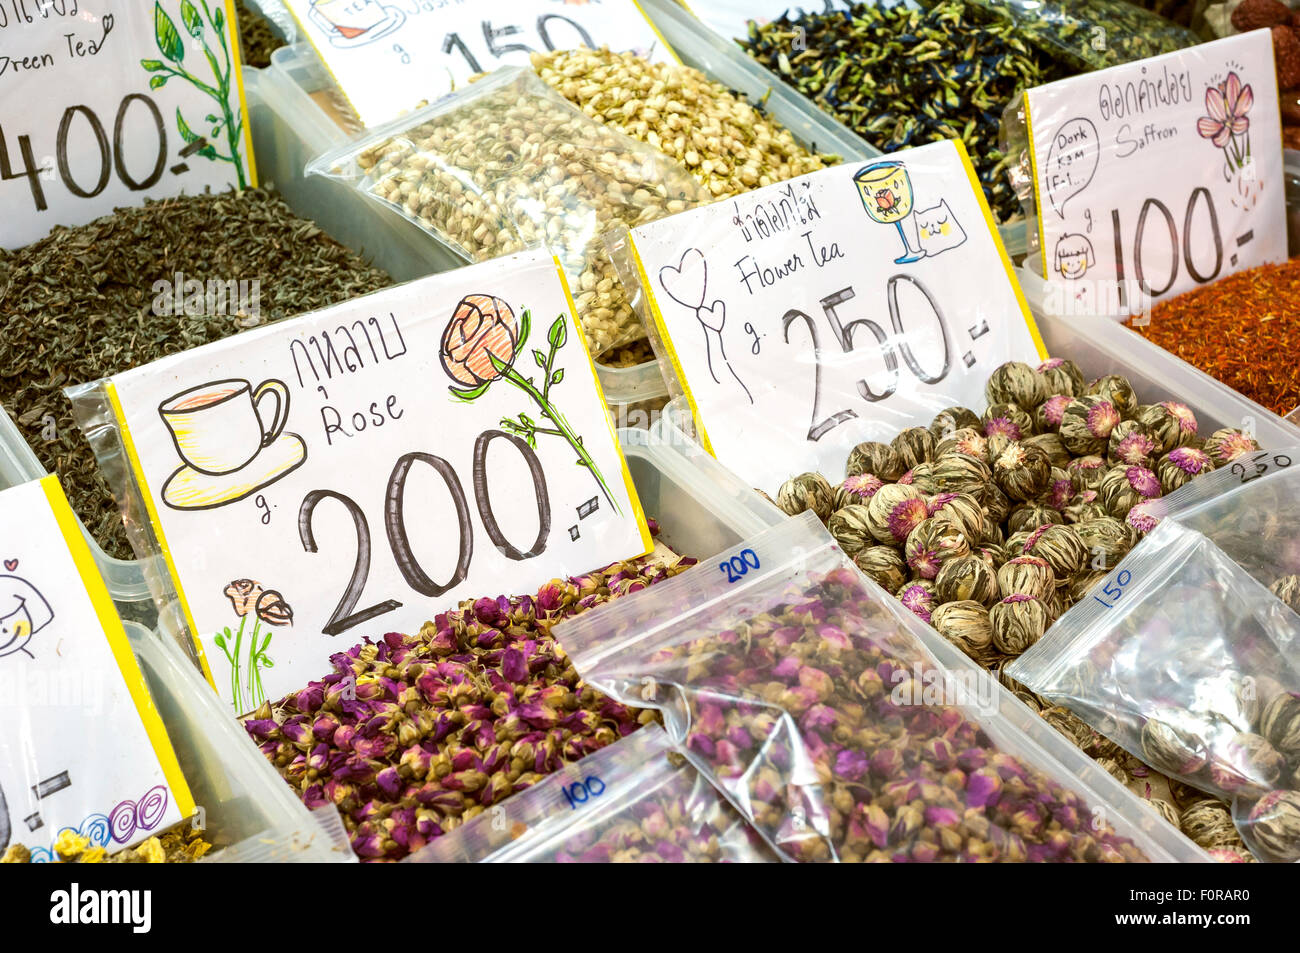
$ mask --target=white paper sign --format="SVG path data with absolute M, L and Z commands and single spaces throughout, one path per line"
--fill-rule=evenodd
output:
M 648 552 L 653 546 L 554 258 L 534 251 L 438 275 L 220 341 L 113 378 L 119 421 L 129 433 L 133 466 L 216 689 L 240 714 L 326 673 L 329 655 L 390 631 L 412 632 L 463 597 L 530 592 L 545 581 Z
M 631 233 L 658 330 L 671 352 L 707 449 L 754 485 L 771 493 L 789 476 L 808 470 L 840 475 L 850 449 L 865 439 L 888 440 L 904 427 L 928 424 L 941 408 L 957 405 L 983 408 L 983 383 L 994 368 L 1008 360 L 1036 362 L 1042 354 L 1040 341 L 963 148 L 956 142 L 944 142 L 892 154 L 888 158 L 827 169 L 640 227 Z
M 51 860 L 51 847 L 61 831 L 71 828 L 111 854 L 158 833 L 194 813 L 192 798 L 110 598 L 55 476 L 0 492 L 0 720 L 0 853 L 8 844 L 24 844 L 37 860 Z
M 1030 128 L 1043 265 L 1053 311 L 1065 315 L 1122 317 L 1146 313 L 1155 301 L 1177 295 L 1231 273 L 1287 258 L 1286 208 L 1278 98 L 1270 32 L 1259 30 L 1169 54 L 1074 77 L 1031 90 L 1025 96 Z
M 156 4 L 139 0 L 5 0 L 0 3 L 0 206 L 7 212 L 0 220 L 0 247 L 16 249 L 43 237 L 56 225 L 80 226 L 121 206 L 142 205 L 145 199 L 256 185 L 242 84 L 238 38 L 234 36 L 234 0 L 161 0 Z
M 412 109 L 422 100 L 432 100 L 463 86 L 471 76 L 507 65 L 529 65 L 531 53 L 584 46 L 631 50 L 654 61 L 672 60 L 674 55 L 633 0 L 604 0 L 579 4 L 557 0 L 324 0 L 284 0 L 364 124 L 374 127 Z
M 716 32 L 729 39 L 746 37 L 748 33 L 748 22 L 754 21 L 761 25 L 777 19 L 789 11 L 792 18 L 802 14 L 821 15 L 846 12 L 853 6 L 845 0 L 751 0 L 687 0 L 683 4 L 690 12 Z

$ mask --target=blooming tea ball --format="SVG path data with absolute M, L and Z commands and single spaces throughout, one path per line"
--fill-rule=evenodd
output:
M 1063 514 L 1064 508 L 1071 502 L 1075 495 L 1073 481 L 1066 470 L 1054 466 L 1051 470 L 1047 486 L 1035 501 L 1040 503 L 1059 513 Z M 1063 521 L 1058 519 L 1054 522 Z
M 959 429 L 938 440 L 935 447 L 935 461 L 939 462 L 946 456 L 952 454 L 963 454 L 977 459 L 983 462 L 987 462 L 987 441 L 980 431 L 982 425 L 977 421 L 976 426 Z
M 915 468 L 919 463 L 931 461 L 934 457 L 935 437 L 926 427 L 913 427 L 902 430 L 889 444 L 907 469 Z
M 995 526 L 1002 524 L 1008 517 L 1014 506 L 1011 501 L 991 480 L 985 487 L 979 500 L 985 509 L 989 523 Z
M 1131 527 L 1112 517 L 1107 517 L 1087 520 L 1072 524 L 1075 531 L 1092 557 L 1091 566 L 1096 569 L 1113 569 L 1139 540 L 1138 533 Z
M 1047 562 L 1059 584 L 1065 584 L 1086 566 L 1088 553 L 1077 533 L 1072 527 L 1064 525 L 1045 525 L 1038 528 L 1025 543 L 1024 550 L 1026 556 L 1041 558 Z
M 1291 574 L 1277 578 L 1269 587 L 1270 592 L 1295 612 L 1300 613 L 1300 575 Z
M 1097 494 L 1095 490 L 1087 490 L 1076 495 L 1062 512 L 1066 522 L 1072 524 L 1109 516 L 1108 512 L 1102 504 L 1097 501 Z
M 1040 448 L 1024 443 L 1011 444 L 994 462 L 992 469 L 994 481 L 1011 500 L 1030 501 L 1046 488 L 1051 472 L 1051 464 L 1046 453 Z
M 1171 802 L 1162 798 L 1144 798 L 1143 803 L 1155 812 L 1176 829 L 1180 829 L 1180 813 L 1177 807 Z
M 1024 531 L 1032 531 L 1045 524 L 1062 523 L 1063 519 L 1062 515 L 1049 507 L 1039 503 L 1027 503 L 1019 506 L 1009 515 L 1006 521 L 1007 528 L 1013 533 Z
M 936 463 L 924 461 L 917 464 L 901 477 L 898 482 L 905 485 L 911 485 L 924 494 L 929 495 L 940 491 L 935 476 Z
M 1071 454 L 1082 456 L 1103 454 L 1107 449 L 1109 437 L 1114 428 L 1123 418 L 1110 402 L 1099 396 L 1090 395 L 1073 399 L 1066 407 L 1058 433 Z
M 846 465 L 846 476 L 852 476 L 864 473 L 873 473 L 888 482 L 896 481 L 909 468 L 889 445 L 873 441 L 859 443 L 850 453 Z
M 934 579 L 945 562 L 952 558 L 969 554 L 969 544 L 954 521 L 942 514 L 924 520 L 911 531 L 905 545 L 905 559 L 912 570 L 924 579 Z
M 1206 439 L 1203 448 L 1216 467 L 1222 467 L 1244 454 L 1251 453 L 1259 450 L 1260 446 L 1253 437 L 1240 430 L 1232 428 L 1223 428 L 1214 432 Z
M 1151 467 L 1159 451 L 1159 444 L 1141 423 L 1135 420 L 1125 419 L 1115 426 L 1108 439 L 1108 460 L 1112 465 L 1121 464 Z
M 1087 491 L 1097 491 L 1102 478 L 1109 469 L 1105 459 L 1101 455 L 1093 454 L 1076 458 L 1070 461 L 1066 468 L 1072 479 L 1076 493 L 1083 493 Z
M 1290 863 L 1300 860 L 1300 791 L 1290 791 L 1276 790 L 1264 795 L 1250 810 L 1247 820 L 1249 834 L 1252 840 L 1272 861 Z
M 1123 518 L 1133 506 L 1141 502 L 1161 496 L 1163 492 L 1159 480 L 1152 471 L 1144 467 L 1120 465 L 1114 467 L 1104 475 L 1097 488 L 1098 499 L 1114 517 Z
M 1167 508 L 1163 500 L 1158 499 L 1144 501 L 1135 505 L 1125 516 L 1124 522 L 1141 534 L 1145 534 L 1154 530 L 1162 518 Z
M 1023 555 L 1023 547 L 1025 543 L 1032 534 L 1034 530 L 1028 529 L 1011 533 L 1002 545 L 1009 558 L 1017 557 Z
M 1073 399 L 1073 395 L 1055 394 L 1050 396 L 1034 410 L 1033 415 L 1036 430 L 1041 434 L 1057 433 L 1063 421 L 1065 409 Z
M 862 473 L 857 475 L 846 477 L 835 491 L 834 506 L 835 511 L 851 504 L 866 504 L 874 494 L 886 484 L 884 480 L 872 473 Z
M 1050 565 L 1045 559 L 1035 556 L 1016 556 L 1006 561 L 997 571 L 997 580 L 1000 593 L 1005 598 L 1016 594 L 1029 596 L 1041 601 L 1048 598 L 1055 590 L 1057 579 Z
M 1013 594 L 998 602 L 990 611 L 993 644 L 999 651 L 1011 656 L 1018 656 L 1035 644 L 1049 626 L 1049 614 L 1042 602 L 1027 595 Z
M 1209 760 L 1207 745 L 1197 732 L 1184 726 L 1186 719 L 1185 713 L 1179 710 L 1157 710 L 1144 724 L 1141 731 L 1140 740 L 1144 760 L 1164 773 L 1184 777 L 1191 777 L 1205 767 Z
M 944 638 L 957 647 L 970 658 L 978 660 L 989 655 L 992 642 L 992 629 L 988 609 L 978 601 L 968 600 L 949 601 L 936 607 L 931 614 L 931 624 Z
M 1046 379 L 1028 364 L 1016 361 L 1011 361 L 1002 364 L 991 373 L 985 384 L 985 396 L 988 404 L 1013 404 L 1023 408 L 1031 408 L 1036 406 L 1048 396 Z
M 969 542 L 973 543 L 983 538 L 986 530 L 986 518 L 983 508 L 974 496 L 958 493 L 943 493 L 931 497 L 927 502 L 928 513 L 932 517 L 941 513 L 952 520 Z
M 820 473 L 806 472 L 788 480 L 780 487 L 776 501 L 778 507 L 790 516 L 795 516 L 811 509 L 824 522 L 830 517 L 834 505 L 835 493 L 831 485 Z
M 931 621 L 932 611 L 936 606 L 937 602 L 933 585 L 930 581 L 915 580 L 904 584 L 897 592 L 896 597 L 905 607 L 927 623 Z
M 995 436 L 1004 437 L 1010 441 L 1018 441 L 1033 434 L 1033 419 L 1029 414 L 1017 405 L 1008 403 L 997 403 L 989 405 L 982 418 L 984 435 L 989 439 Z
M 963 430 L 978 430 L 981 423 L 979 416 L 973 411 L 964 407 L 957 406 L 947 408 L 939 412 L 933 419 L 929 429 L 937 443 Z
M 996 568 L 980 555 L 968 554 L 950 559 L 942 565 L 935 580 L 935 593 L 939 601 L 946 603 L 972 600 L 985 606 L 990 606 L 999 600 L 1001 595 L 996 576 Z
M 989 467 L 982 459 L 960 453 L 951 453 L 934 462 L 931 477 L 937 493 L 959 493 L 968 494 L 979 498 L 992 479 L 992 473 Z
M 1264 737 L 1248 732 L 1237 732 L 1229 742 L 1218 749 L 1211 767 L 1211 781 L 1218 790 L 1230 795 L 1245 792 L 1250 792 L 1258 795 L 1274 788 L 1286 767 L 1286 760 Z
M 1282 692 L 1274 697 L 1263 707 L 1259 721 L 1259 734 L 1263 736 L 1289 761 L 1300 759 L 1300 697 L 1289 692 Z
M 1074 576 L 1069 582 L 1067 592 L 1071 600 L 1077 603 L 1086 597 L 1088 593 L 1103 581 L 1109 574 L 1106 570 L 1089 570 Z
M 1202 450 L 1192 446 L 1176 447 L 1160 458 L 1156 471 L 1165 494 L 1175 492 L 1194 478 L 1214 469 L 1214 464 L 1209 455 Z
M 1136 418 L 1156 440 L 1161 454 L 1166 453 L 1177 447 L 1191 444 L 1196 440 L 1198 427 L 1196 419 L 1190 408 L 1183 404 L 1170 401 L 1139 408 Z
M 834 511 L 827 522 L 827 528 L 845 554 L 851 559 L 873 544 L 874 540 L 870 530 L 870 516 L 868 504 L 852 504 Z
M 1044 451 L 1053 467 L 1063 468 L 1067 467 L 1072 457 L 1057 433 L 1041 433 L 1022 439 L 1021 444 L 1028 446 L 1034 446 Z
M 1038 713 L 1041 718 L 1069 740 L 1078 748 L 1083 749 L 1091 742 L 1093 735 L 1092 729 L 1078 716 L 1063 706 L 1053 706 L 1044 709 Z
M 1185 835 L 1200 847 L 1207 849 L 1222 847 L 1233 847 L 1240 839 L 1228 808 L 1219 801 L 1210 799 L 1195 801 L 1184 810 L 1180 818 L 1180 828 Z
M 890 546 L 877 545 L 864 549 L 853 558 L 855 565 L 878 585 L 892 595 L 896 593 L 908 579 L 908 570 L 902 557 L 896 549 Z
M 1037 371 L 1045 379 L 1047 393 L 1065 395 L 1073 397 L 1085 395 L 1086 389 L 1085 379 L 1079 368 L 1072 360 L 1060 358 L 1049 358 L 1038 366 Z
M 980 559 L 995 572 L 1004 564 L 1007 558 L 1001 546 L 993 544 L 985 544 L 972 549 L 972 556 Z
M 868 504 L 870 533 L 881 544 L 902 546 L 913 529 L 929 516 L 927 506 L 922 494 L 913 487 L 899 484 L 888 484 L 875 493 Z
M 1124 420 L 1136 416 L 1138 406 L 1136 395 L 1129 381 L 1120 375 L 1106 375 L 1090 383 L 1086 394 L 1092 396 L 1097 396 L 1110 403 Z

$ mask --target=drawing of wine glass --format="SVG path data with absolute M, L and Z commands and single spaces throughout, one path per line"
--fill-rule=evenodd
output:
M 898 265 L 917 261 L 926 256 L 922 250 L 912 248 L 902 221 L 913 213 L 914 196 L 909 174 L 903 164 L 897 160 L 889 159 L 875 162 L 860 169 L 853 178 L 868 216 L 878 223 L 895 226 L 904 245 L 904 254 L 893 260 Z

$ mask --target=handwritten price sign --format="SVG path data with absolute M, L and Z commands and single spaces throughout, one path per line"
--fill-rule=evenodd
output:
M 1285 194 L 1272 41 L 1265 29 L 1181 51 L 1079 76 L 1030 90 L 1026 95 L 1044 273 L 1062 314 L 1126 316 L 1145 313 L 1155 301 L 1182 293 L 1236 271 L 1287 259 Z
M 534 252 L 435 276 L 178 355 L 115 377 L 107 386 L 141 492 L 196 640 L 218 692 L 241 714 L 325 672 L 330 654 L 389 631 L 413 631 L 464 596 L 532 591 L 544 581 L 649 552 L 652 543 L 555 260 Z
M 673 54 L 633 0 L 610 0 L 580 5 L 555 0 L 380 0 L 284 0 L 364 124 L 378 125 L 414 108 L 421 100 L 432 100 L 465 85 L 471 76 L 507 65 L 529 65 L 531 53 L 584 46 L 631 50 L 657 61 L 673 59 Z
M 0 222 L 0 247 L 19 248 L 45 236 L 54 225 L 81 225 L 120 206 L 142 204 L 144 199 L 255 185 L 241 82 L 238 39 L 234 35 L 233 0 L 160 0 L 155 4 L 123 0 L 10 0 L 0 5 L 0 195 L 6 214 Z
M 116 612 L 87 545 L 55 476 L 0 492 L 0 525 L 3 529 L 0 576 L 0 853 L 11 843 L 29 847 L 35 860 L 50 860 L 53 842 L 64 829 L 71 829 L 111 854 L 160 832 L 193 813 L 194 803 Z
M 1041 345 L 961 143 L 953 141 L 900 152 L 874 162 L 825 170 L 634 229 L 631 239 L 659 335 L 669 349 L 707 449 L 757 487 L 773 492 L 784 479 L 804 469 L 839 474 L 851 448 L 865 439 L 888 440 L 905 426 L 928 425 L 937 411 L 953 405 L 982 406 L 983 382 L 1005 360 L 1039 361 Z
M 796 3 L 789 0 L 688 0 L 682 3 L 690 12 L 716 32 L 729 39 L 748 36 L 748 22 L 767 23 L 780 17 L 788 12 L 793 19 L 801 13 L 816 14 L 844 13 L 852 8 L 848 0 L 802 0 Z

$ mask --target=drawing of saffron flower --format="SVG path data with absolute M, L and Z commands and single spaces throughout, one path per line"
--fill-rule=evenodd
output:
M 1197 129 L 1200 136 L 1210 140 L 1217 148 L 1224 149 L 1227 161 L 1237 169 L 1244 167 L 1250 156 L 1248 114 L 1253 105 L 1253 90 L 1249 84 L 1243 84 L 1235 71 L 1229 73 L 1223 82 L 1208 87 L 1205 96 L 1206 115 L 1197 120 Z

